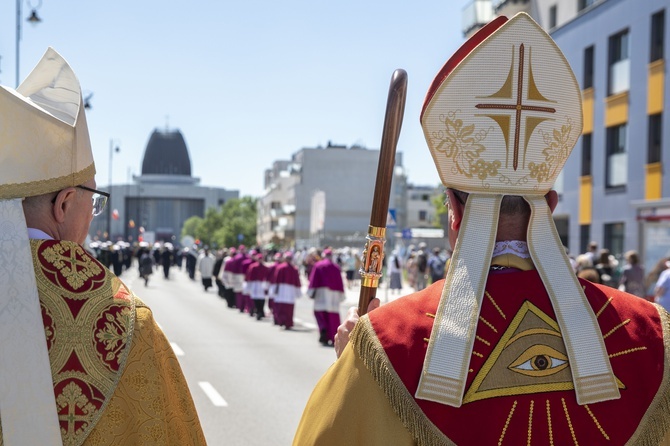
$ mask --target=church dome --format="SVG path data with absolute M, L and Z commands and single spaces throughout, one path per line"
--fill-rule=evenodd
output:
M 181 133 L 178 129 L 173 131 L 168 130 L 162 131 L 155 129 L 152 134 L 146 148 L 142 164 L 142 175 L 172 175 L 191 176 L 191 164 L 188 149 Z

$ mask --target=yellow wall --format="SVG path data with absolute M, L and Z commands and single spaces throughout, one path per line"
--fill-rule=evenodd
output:
M 645 165 L 645 200 L 655 200 L 661 198 L 662 176 L 662 163 L 654 163 Z
M 605 111 L 605 127 L 609 127 L 623 124 L 628 122 L 628 92 L 610 96 L 606 98 Z
M 663 97 L 664 91 L 663 87 L 664 83 L 664 60 L 661 59 L 649 64 L 648 83 L 648 108 L 647 113 L 650 115 L 660 113 L 663 111 Z
M 579 204 L 579 225 L 586 225 L 591 224 L 592 218 L 592 176 L 580 176 Z
M 582 94 L 583 104 L 583 133 L 592 133 L 593 131 L 594 100 L 594 95 L 593 88 L 590 88 L 583 90 Z

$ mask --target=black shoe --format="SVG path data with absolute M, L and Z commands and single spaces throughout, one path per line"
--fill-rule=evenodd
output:
M 325 329 L 322 329 L 320 332 L 319 344 L 320 343 L 324 345 L 327 343 L 327 333 Z

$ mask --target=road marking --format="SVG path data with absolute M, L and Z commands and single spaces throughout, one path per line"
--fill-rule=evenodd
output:
M 184 356 L 185 354 L 185 353 L 176 343 L 172 342 L 170 342 L 170 344 L 176 356 Z
M 294 322 L 303 326 L 306 328 L 311 329 L 316 329 L 317 327 L 317 325 L 312 323 L 306 322 L 298 318 L 294 318 Z
M 215 406 L 220 407 L 227 407 L 228 403 L 224 399 L 209 382 L 199 382 L 198 384 Z

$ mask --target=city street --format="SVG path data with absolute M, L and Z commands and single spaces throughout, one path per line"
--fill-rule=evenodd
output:
M 121 277 L 151 308 L 155 317 L 170 341 L 183 369 L 196 405 L 208 444 L 213 445 L 290 445 L 304 407 L 311 392 L 320 377 L 335 360 L 334 349 L 318 344 L 318 332 L 312 311 L 312 301 L 304 295 L 296 304 L 294 330 L 287 331 L 273 325 L 270 317 L 260 321 L 227 307 L 225 301 L 217 296 L 216 286 L 205 292 L 197 275 L 195 282 L 189 279 L 185 270 L 172 267 L 169 281 L 164 279 L 162 270 L 153 273 L 147 288 L 138 276 L 136 267 L 123 273 Z M 357 303 L 359 288 L 347 289 L 347 301 L 341 306 L 341 316 L 345 315 L 348 307 Z M 378 291 L 378 296 L 383 302 L 390 300 L 383 285 Z

